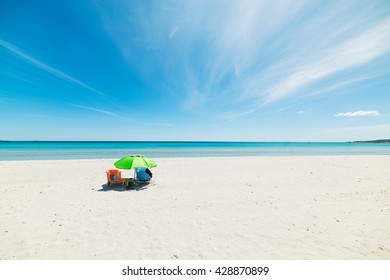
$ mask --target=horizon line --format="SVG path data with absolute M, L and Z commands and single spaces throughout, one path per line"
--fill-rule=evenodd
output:
M 384 141 L 390 141 L 390 139 L 377 139 L 373 140 L 360 140 L 338 141 L 232 141 L 210 140 L 199 140 L 201 141 L 193 140 L 0 140 L 0 142 L 95 142 L 97 143 L 102 142 L 108 143 L 106 142 L 119 143 L 138 143 L 142 142 L 147 143 L 346 143 L 361 142 Z

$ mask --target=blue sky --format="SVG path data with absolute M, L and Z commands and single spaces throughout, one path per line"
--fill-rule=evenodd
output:
M 385 1 L 200 1 L 105 1 L 101 0 L 37 1 L 1 0 L 0 5 L 0 139 L 13 140 L 172 140 L 251 141 L 342 141 L 390 138 L 390 1 Z

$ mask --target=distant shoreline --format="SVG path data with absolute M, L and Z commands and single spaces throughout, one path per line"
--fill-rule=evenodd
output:
M 390 139 L 382 139 L 378 140 L 374 140 L 362 141 L 358 141 L 348 142 L 350 143 L 354 143 L 363 144 L 367 143 L 368 144 L 390 144 Z

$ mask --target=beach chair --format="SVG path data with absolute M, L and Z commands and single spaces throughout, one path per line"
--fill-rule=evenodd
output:
M 120 171 L 116 169 L 114 169 L 106 171 L 107 179 L 107 186 L 108 186 L 113 183 L 118 183 L 123 184 L 124 182 L 128 178 L 122 178 L 121 175 L 121 171 Z
M 149 184 L 151 180 L 151 176 L 146 172 L 145 173 L 146 168 L 136 168 L 136 174 L 135 172 L 136 181 L 137 183 L 144 184 Z

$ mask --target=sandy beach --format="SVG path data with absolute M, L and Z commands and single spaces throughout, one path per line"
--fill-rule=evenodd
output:
M 196 158 L 177 158 L 155 159 L 159 166 L 153 169 L 154 176 L 151 184 L 145 188 L 127 191 L 122 186 L 105 188 L 105 171 L 112 168 L 114 160 L 0 161 L 0 259 L 220 259 L 390 259 L 390 156 L 318 156 L 296 157 L 284 157 Z M 124 176 L 132 176 L 132 171 L 123 171 Z

